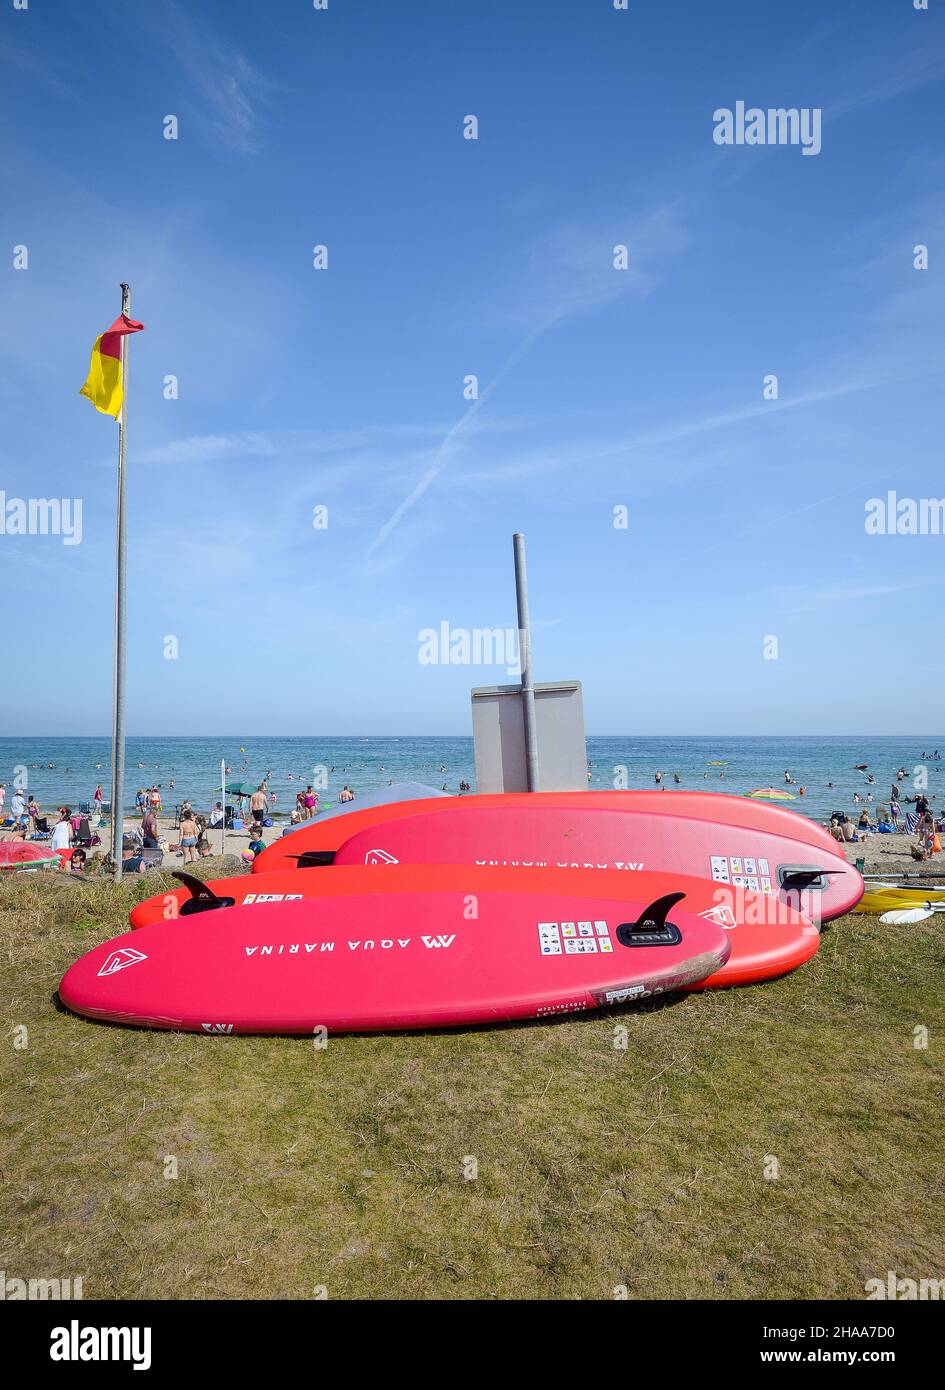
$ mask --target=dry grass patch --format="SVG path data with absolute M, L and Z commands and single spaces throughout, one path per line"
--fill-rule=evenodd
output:
M 693 996 L 638 1009 L 491 1030 L 334 1038 L 322 1052 L 303 1039 L 202 1037 L 121 1029 L 72 1017 L 53 1002 L 58 979 L 77 954 L 125 928 L 129 908 L 144 885 L 77 884 L 37 873 L 0 885 L 0 962 L 6 1038 L 0 1136 L 3 1194 L 0 1264 L 11 1277 L 83 1275 L 87 1297 L 310 1297 L 318 1285 L 340 1298 L 607 1298 L 623 1283 L 633 1297 L 862 1297 L 864 1279 L 891 1269 L 914 1276 L 942 1276 L 945 1241 L 943 1086 L 943 934 L 936 922 L 892 929 L 859 915 L 832 925 L 815 960 L 788 978 L 761 987 Z M 917 1024 L 929 1028 L 928 1049 L 912 1046 Z M 14 1029 L 28 1028 L 29 1047 L 14 1050 Z M 614 1049 L 617 1025 L 628 1028 L 628 1050 Z M 463 1178 L 467 1160 L 478 1163 L 478 1178 Z M 166 1178 L 168 1157 L 177 1160 L 177 1180 Z M 148 877 L 148 893 L 169 881 Z M 781 1176 L 764 1180 L 773 1160 Z

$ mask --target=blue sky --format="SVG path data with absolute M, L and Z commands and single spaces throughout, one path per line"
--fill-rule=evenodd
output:
M 945 536 L 867 536 L 867 498 L 945 496 L 942 453 L 945 5 L 917 12 L 909 0 L 833 4 L 631 0 L 625 13 L 606 0 L 330 1 L 327 13 L 296 3 L 31 3 L 0 18 L 0 265 L 0 487 L 8 497 L 82 497 L 84 539 L 0 535 L 0 582 L 7 603 L 3 733 L 100 733 L 110 728 L 116 427 L 79 396 L 92 341 L 117 315 L 122 278 L 147 329 L 133 341 L 130 377 L 128 728 L 131 733 L 468 733 L 470 686 L 508 680 L 503 668 L 421 665 L 420 629 L 515 627 L 510 533 L 526 532 L 537 679 L 581 677 L 589 733 L 890 733 L 928 730 L 942 706 Z M 822 109 L 822 150 L 715 145 L 713 112 L 746 104 Z M 466 374 L 479 376 L 479 403 L 462 398 Z M 614 245 L 629 246 L 630 270 L 612 268 Z M 29 270 L 11 269 L 15 245 L 29 247 Z M 313 245 L 328 245 L 329 269 L 312 268 Z M 912 268 L 917 243 L 930 246 L 929 270 Z M 779 400 L 762 399 L 767 373 L 778 374 Z M 165 375 L 179 377 L 179 400 L 163 399 Z M 179 139 L 163 139 L 165 115 L 178 116 Z M 462 138 L 467 114 L 479 118 L 478 141 Z M 312 528 L 315 505 L 328 506 L 328 528 Z M 178 660 L 164 659 L 166 635 L 178 638 Z M 778 660 L 763 657 L 767 635 L 779 640 Z

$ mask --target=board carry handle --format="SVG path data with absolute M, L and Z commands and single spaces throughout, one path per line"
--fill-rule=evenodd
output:
M 617 940 L 625 947 L 641 947 L 657 945 L 675 945 L 681 943 L 682 935 L 678 927 L 666 920 L 669 913 L 676 904 L 683 900 L 685 895 L 682 891 L 662 896 L 647 907 L 636 922 L 620 924 L 616 931 Z
M 829 886 L 828 877 L 842 873 L 843 869 L 828 869 L 815 866 L 791 865 L 793 866 L 781 866 L 779 870 L 779 884 L 782 889 L 790 891 L 804 891 L 815 888 L 821 890 Z

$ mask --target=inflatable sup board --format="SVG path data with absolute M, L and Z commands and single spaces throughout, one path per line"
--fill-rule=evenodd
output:
M 812 855 L 808 846 L 782 836 L 677 815 L 598 807 L 590 809 L 527 805 L 514 808 L 456 809 L 448 813 L 409 817 L 364 830 L 345 842 L 334 854 L 333 864 L 452 863 L 530 867 L 575 867 L 637 871 L 645 869 L 703 877 L 755 892 L 784 894 L 811 919 L 830 919 L 849 911 L 863 893 L 863 880 L 854 868 L 836 856 Z
M 320 1027 L 335 1031 L 390 1030 L 463 1025 L 552 1016 L 640 1000 L 694 984 L 721 970 L 731 951 L 731 935 L 717 921 L 694 913 L 670 876 L 586 876 L 571 882 L 559 872 L 526 876 L 516 871 L 459 866 L 427 867 L 421 881 L 411 868 L 342 870 L 311 877 L 325 887 L 316 897 L 230 908 L 154 924 L 99 945 L 71 966 L 60 983 L 59 996 L 68 1009 L 88 1017 L 149 1027 L 213 1033 L 309 1033 Z M 382 891 L 332 892 L 347 877 L 383 885 Z M 653 901 L 639 895 L 658 881 L 663 892 Z
M 385 895 L 393 885 L 411 884 L 417 892 L 456 882 L 458 876 L 489 874 L 518 891 L 536 884 L 573 896 L 583 893 L 621 899 L 628 894 L 651 900 L 671 890 L 685 892 L 685 908 L 722 926 L 730 935 L 731 952 L 722 968 L 687 988 L 697 989 L 754 983 L 790 972 L 810 958 L 820 946 L 817 928 L 781 898 L 678 875 L 659 875 L 644 871 L 629 875 L 619 870 L 531 870 L 492 868 L 461 869 L 441 866 L 396 866 L 380 874 L 374 867 L 335 866 L 327 874 L 281 869 L 262 875 L 244 875 L 203 883 L 179 872 L 180 887 L 137 904 L 129 916 L 134 929 L 179 919 L 198 930 L 210 915 L 224 914 L 229 920 L 235 907 L 253 908 L 307 898 Z
M 410 803 L 406 814 L 362 826 L 333 849 L 312 846 L 297 832 L 263 851 L 253 863 L 254 873 L 263 859 L 274 868 L 294 865 L 302 869 L 330 864 L 463 863 L 533 867 L 588 867 L 675 872 L 712 879 L 750 892 L 793 893 L 790 900 L 814 921 L 829 920 L 850 910 L 863 894 L 863 880 L 844 857 L 783 832 L 796 829 L 797 816 L 787 821 L 743 817 L 749 824 L 724 823 L 703 814 L 729 798 L 672 796 L 696 815 L 669 809 L 666 796 L 656 795 L 660 810 L 644 809 L 625 792 L 618 804 L 576 798 L 572 805 L 540 795 L 452 800 L 446 802 Z
M 811 850 L 843 858 L 842 849 L 825 830 L 807 818 L 784 808 L 717 793 L 701 792 L 597 791 L 514 793 L 419 799 L 369 807 L 321 822 L 315 820 L 293 828 L 255 857 L 253 872 L 265 872 L 280 867 L 294 867 L 304 853 L 333 853 L 355 833 L 390 821 L 418 815 L 448 814 L 463 810 L 551 806 L 582 808 L 632 809 L 640 813 L 676 816 L 784 836 L 809 846 Z

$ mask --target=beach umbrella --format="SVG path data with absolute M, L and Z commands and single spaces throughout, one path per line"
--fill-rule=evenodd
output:
M 223 785 L 214 790 L 227 792 L 238 797 L 249 796 L 257 789 L 256 785 L 248 782 L 232 782 L 228 784 L 224 781 Z
M 786 791 L 771 787 L 762 787 L 754 790 L 746 794 L 749 798 L 780 800 L 791 800 L 795 799 L 794 795 Z

